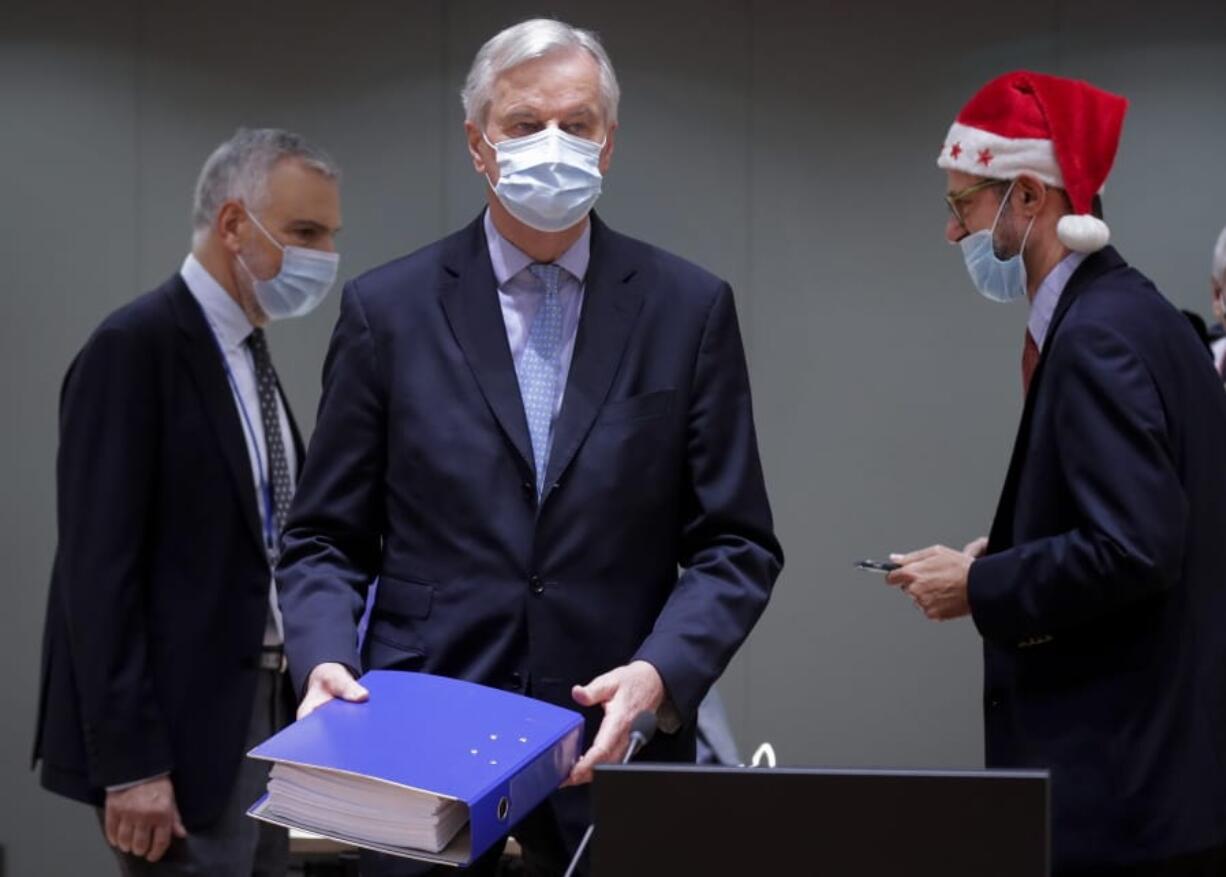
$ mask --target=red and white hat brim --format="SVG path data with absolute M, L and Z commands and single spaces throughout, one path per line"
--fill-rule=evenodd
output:
M 954 122 L 951 126 L 937 164 L 941 169 L 959 171 L 970 175 L 1011 180 L 1025 173 L 1036 177 L 1049 186 L 1064 188 L 1063 180 L 1051 139 L 1007 138 L 988 131 Z

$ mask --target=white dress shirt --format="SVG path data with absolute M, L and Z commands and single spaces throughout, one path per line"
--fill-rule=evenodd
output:
M 238 304 L 210 274 L 193 255 L 189 254 L 183 264 L 180 273 L 190 292 L 200 305 L 224 356 L 252 471 L 252 481 L 263 526 L 273 519 L 269 493 L 260 486 L 268 483 L 268 455 L 261 414 L 253 356 L 245 342 L 254 328 Z M 278 396 L 278 416 L 291 482 L 296 481 L 297 462 L 293 437 L 283 399 Z M 270 581 L 270 612 L 264 645 L 278 645 L 284 640 L 274 584 Z M 274 537 L 279 540 L 280 535 L 273 524 Z

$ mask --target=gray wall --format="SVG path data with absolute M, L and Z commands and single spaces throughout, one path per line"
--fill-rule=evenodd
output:
M 1 300 L 4 496 L 0 534 L 9 582 L 1 646 L 9 677 L 0 723 L 1 836 L 14 874 L 96 873 L 108 864 L 90 813 L 39 790 L 28 767 L 42 617 L 54 537 L 53 473 L 58 381 L 73 354 L 102 315 L 175 271 L 186 250 L 189 191 L 207 151 L 240 124 L 290 126 L 328 146 L 347 169 L 342 272 L 346 277 L 430 241 L 475 215 L 483 193 L 464 156 L 456 91 L 472 53 L 495 30 L 528 14 L 552 13 L 603 32 L 626 92 L 615 163 L 600 210 L 614 226 L 701 262 L 735 284 L 751 363 L 763 454 L 787 564 L 775 601 L 722 684 L 743 747 L 770 738 L 788 764 L 974 766 L 981 764 L 978 648 L 970 623 L 931 624 L 878 580 L 850 570 L 853 559 L 942 540 L 957 544 L 987 530 L 1020 405 L 1018 366 L 1024 309 L 990 306 L 971 291 L 957 252 L 942 244 L 943 179 L 933 162 L 951 115 L 984 79 L 1017 65 L 1082 76 L 1134 99 L 1107 204 L 1116 241 L 1179 305 L 1206 310 L 1208 251 L 1226 216 L 1226 6 L 1217 0 L 1150 3 L 1137 0 L 1050 0 L 1029 10 L 983 6 L 950 20 L 949 4 L 602 0 L 549 6 L 519 2 L 72 2 L 3 0 L 0 23 L 0 260 L 7 286 Z M 304 425 L 312 424 L 321 358 L 336 310 L 335 295 L 315 316 L 274 329 L 270 343 Z

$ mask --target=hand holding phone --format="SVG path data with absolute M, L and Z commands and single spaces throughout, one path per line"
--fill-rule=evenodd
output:
M 900 564 L 889 562 L 883 562 L 866 559 L 856 562 L 855 568 L 865 571 L 876 572 L 886 574 L 900 568 Z

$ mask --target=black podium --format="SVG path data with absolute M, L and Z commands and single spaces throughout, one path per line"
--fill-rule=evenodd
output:
M 718 768 L 666 765 L 631 765 L 598 767 L 593 788 L 595 829 L 591 861 L 593 877 L 688 877 L 750 875 L 819 875 L 830 877 L 1047 877 L 1049 870 L 1049 781 L 1047 772 L 847 770 Z

